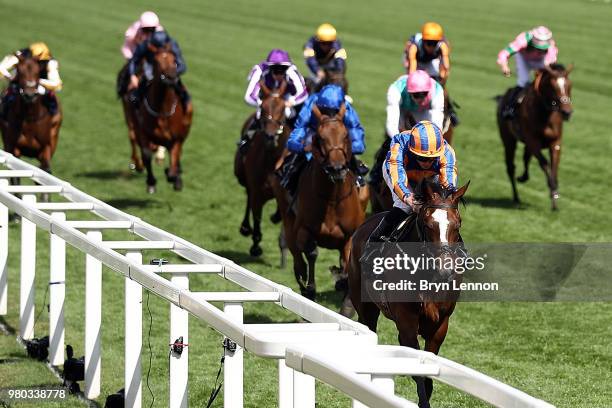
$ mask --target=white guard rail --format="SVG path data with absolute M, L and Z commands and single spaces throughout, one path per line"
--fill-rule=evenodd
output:
M 224 407 L 243 407 L 243 350 L 261 357 L 278 359 L 279 377 L 278 404 L 280 408 L 315 408 L 315 378 L 331 385 L 353 398 L 353 407 L 406 407 L 417 406 L 394 394 L 394 375 L 428 375 L 499 407 L 551 407 L 551 405 L 468 368 L 434 355 L 397 346 L 377 346 L 377 336 L 364 326 L 306 299 L 289 288 L 272 282 L 226 259 L 110 206 L 82 192 L 61 180 L 0 150 L 0 160 L 9 170 L 0 170 L 0 315 L 7 314 L 8 209 L 21 216 L 20 317 L 19 334 L 22 339 L 34 338 L 34 289 L 36 249 L 36 228 L 50 232 L 50 334 L 49 360 L 52 365 L 63 365 L 64 357 L 65 243 L 69 244 L 86 254 L 85 397 L 92 399 L 100 396 L 102 263 L 125 277 L 125 404 L 129 407 L 141 407 L 142 385 L 140 357 L 142 350 L 142 287 L 170 302 L 170 344 L 182 335 L 184 343 L 188 343 L 188 312 L 237 344 L 236 352 L 226 351 L 224 374 Z M 309 323 L 243 324 L 243 306 L 244 302 L 273 302 L 305 319 Z M 170 398 L 168 403 L 171 408 L 188 406 L 188 347 L 180 354 L 172 353 L 169 372 Z M 190 273 L 212 274 L 233 282 L 248 291 L 224 292 L 189 292 Z M 155 266 L 141 264 L 144 250 L 170 250 L 190 263 Z M 102 232 L 107 229 L 120 229 L 145 240 L 104 241 Z M 100 217 L 98 221 L 66 221 L 67 211 L 88 211 Z M 65 202 L 37 203 L 36 194 L 60 194 Z M 38 185 L 9 186 L 8 177 L 33 179 Z M 224 302 L 223 311 L 212 305 L 212 301 Z M 170 281 L 157 273 L 171 273 Z M 343 344 L 341 353 L 336 350 L 336 344 Z M 355 361 L 368 361 L 356 366 Z

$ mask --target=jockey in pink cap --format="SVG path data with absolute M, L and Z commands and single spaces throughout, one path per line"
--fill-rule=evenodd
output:
M 497 62 L 505 76 L 508 77 L 512 74 L 508 64 L 509 57 L 515 56 L 517 76 L 517 86 L 514 90 L 510 99 L 511 101 L 501 114 L 505 117 L 509 118 L 513 117 L 521 92 L 530 82 L 530 71 L 541 69 L 557 61 L 558 50 L 552 36 L 551 30 L 544 26 L 540 26 L 528 31 L 520 33 L 510 44 L 498 53 Z
M 428 72 L 421 70 L 417 70 L 408 75 L 403 75 L 390 85 L 387 94 L 387 109 L 386 132 L 388 136 L 374 157 L 376 161 L 370 173 L 370 184 L 376 188 L 382 181 L 382 173 L 381 166 L 389 150 L 391 138 L 403 131 L 411 129 L 414 124 L 426 120 L 431 122 L 440 129 L 444 129 L 444 89 L 439 83 L 429 76 Z
M 156 13 L 150 11 L 146 11 L 141 14 L 140 18 L 129 26 L 125 33 L 125 38 L 124 43 L 121 49 L 123 55 L 126 60 L 129 60 L 133 55 L 134 51 L 139 44 L 150 37 L 153 32 L 158 31 L 164 31 L 164 28 L 160 24 L 159 18 Z

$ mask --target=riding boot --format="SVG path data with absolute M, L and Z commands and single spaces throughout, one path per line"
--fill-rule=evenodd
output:
M 16 90 L 15 86 L 12 82 L 3 93 L 0 110 L 0 115 L 3 120 L 7 120 L 9 111 L 11 106 L 15 99 Z
M 457 127 L 460 123 L 455 107 L 459 107 L 456 105 L 454 101 L 449 98 L 448 101 L 448 112 L 450 119 L 452 127 Z
M 57 113 L 58 107 L 57 97 L 56 96 L 54 92 L 50 91 L 48 91 L 43 97 L 43 103 L 48 110 L 49 114 L 53 116 Z
M 366 262 L 375 254 L 382 254 L 382 246 L 379 248 L 377 244 L 383 243 L 387 241 L 388 237 L 399 223 L 401 221 L 408 217 L 412 212 L 411 208 L 404 210 L 394 206 L 391 210 L 386 213 L 377 226 L 371 233 L 365 245 L 360 262 Z
M 306 159 L 304 154 L 290 153 L 286 158 L 281 168 L 281 179 L 280 183 L 289 193 L 292 198 L 294 197 L 296 192 L 300 174 Z
M 521 95 L 523 88 L 519 86 L 515 86 L 517 87 L 512 88 L 506 105 L 502 111 L 502 118 L 510 120 L 514 118 L 519 104 L 519 96 Z
M 241 136 L 237 144 L 238 145 L 240 154 L 244 156 L 248 151 L 251 142 L 256 132 L 260 125 L 258 119 L 253 116 L 245 131 Z
M 365 163 L 364 163 L 353 154 L 349 163 L 349 169 L 354 172 L 357 177 L 356 183 L 359 187 L 363 187 L 367 184 L 364 177 L 369 171 L 369 169 Z
M 181 80 L 180 81 L 180 77 L 176 85 L 176 91 L 179 96 L 179 98 L 181 101 L 183 109 L 186 110 L 188 102 L 190 101 L 190 96 Z

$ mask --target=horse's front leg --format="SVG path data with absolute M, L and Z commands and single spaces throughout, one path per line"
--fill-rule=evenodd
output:
M 431 352 L 437 355 L 444 340 L 448 329 L 449 316 L 446 316 L 441 323 L 437 328 L 431 335 L 426 338 L 425 347 L 425 351 Z M 426 393 L 428 401 L 430 399 L 433 391 L 433 383 L 432 378 L 426 377 L 424 381 L 425 384 Z
M 182 148 L 182 141 L 176 141 L 172 146 L 170 152 L 170 166 L 166 171 L 168 183 L 169 182 L 174 184 L 174 190 L 178 191 L 182 190 L 182 182 L 180 166 L 180 159 Z
M 147 172 L 147 177 L 146 181 L 147 185 L 147 193 L 152 194 L 156 192 L 156 179 L 153 174 L 152 167 L 152 159 L 153 153 L 151 149 L 148 144 L 141 144 L 141 154 L 143 162 Z
M 315 266 L 318 253 L 316 242 L 309 232 L 305 228 L 300 228 L 297 235 L 297 246 L 300 252 L 304 254 L 306 257 L 308 265 L 307 272 L 307 279 L 305 287 L 300 287 L 302 295 L 310 300 L 314 300 L 316 296 Z
M 552 209 L 557 211 L 557 200 L 559 199 L 558 186 L 558 169 L 560 161 L 561 145 L 560 140 L 553 143 L 549 148 L 551 160 L 551 173 L 550 177 L 551 185 L 551 189 Z
M 399 331 L 398 338 L 400 345 L 413 348 L 419 350 L 420 348 L 417 336 L 418 334 L 419 324 L 418 313 L 411 311 L 404 312 L 403 310 L 398 313 L 393 313 L 396 318 L 396 326 Z M 425 377 L 419 376 L 414 376 L 412 377 L 415 382 L 417 387 L 418 403 L 419 408 L 430 408 L 429 399 L 425 382 Z
M 262 240 L 261 223 L 262 214 L 263 206 L 264 205 L 261 190 L 255 189 L 251 189 L 248 197 L 253 216 L 253 228 L 252 241 L 253 243 L 250 249 L 250 255 L 254 257 L 260 256 L 263 252 L 259 244 Z

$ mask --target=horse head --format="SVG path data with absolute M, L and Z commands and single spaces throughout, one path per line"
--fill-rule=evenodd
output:
M 348 172 L 348 165 L 352 155 L 351 144 L 348 136 L 348 132 L 344 124 L 343 119 L 346 112 L 346 105 L 342 104 L 341 108 L 337 112 L 325 111 L 314 105 L 312 110 L 319 123 L 317 133 L 313 136 L 312 149 L 314 158 L 322 165 L 323 169 L 332 182 L 339 183 L 343 182 Z
M 566 69 L 562 64 L 551 64 L 538 72 L 535 79 L 534 84 L 537 93 L 544 99 L 545 103 L 551 111 L 556 111 L 560 112 L 564 120 L 569 120 L 573 111 L 571 99 L 571 92 L 572 84 L 569 75 L 573 68 L 572 64 Z
M 419 185 L 414 198 L 421 203 L 416 222 L 421 241 L 434 244 L 429 249 L 434 251 L 443 259 L 456 257 L 457 244 L 462 241 L 459 232 L 461 225 L 461 220 L 458 205 L 469 186 L 469 182 L 457 190 L 442 186 L 430 179 L 423 179 Z M 454 270 L 440 270 L 440 278 L 447 279 L 452 276 Z
M 18 62 L 16 68 L 17 72 L 16 81 L 18 83 L 20 95 L 26 103 L 32 103 L 38 96 L 38 88 L 40 76 L 40 67 L 38 62 L 33 56 L 21 55 L 18 58 Z
M 178 82 L 176 58 L 169 43 L 161 47 L 156 47 L 150 44 L 149 45 L 150 49 L 153 53 L 153 66 L 154 80 L 159 80 L 163 84 L 169 86 L 175 86 Z
M 287 88 L 287 83 L 284 79 L 278 88 L 272 89 L 268 88 L 263 80 L 259 82 L 262 95 L 262 101 L 260 109 L 260 121 L 261 129 L 265 136 L 265 148 L 268 150 L 278 147 L 278 141 L 284 130 L 286 121 L 285 110 L 285 102 L 283 98 Z

